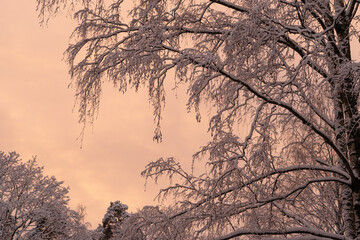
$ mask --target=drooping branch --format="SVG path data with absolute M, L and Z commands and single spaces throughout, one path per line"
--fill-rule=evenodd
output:
M 301 166 L 292 166 L 284 168 L 276 169 L 272 171 L 259 176 L 257 176 L 245 182 L 240 184 L 221 191 L 215 194 L 211 192 L 211 195 L 205 195 L 204 199 L 195 203 L 193 203 L 191 207 L 183 211 L 181 211 L 168 218 L 173 219 L 185 214 L 201 206 L 207 202 L 220 197 L 228 194 L 234 191 L 247 187 L 256 182 L 259 182 L 274 175 L 300 171 L 322 171 L 336 173 L 346 178 L 343 179 L 335 177 L 319 179 L 315 179 L 309 180 L 287 193 L 282 196 L 275 196 L 270 199 L 266 199 L 262 201 L 258 201 L 257 204 L 263 205 L 274 201 L 283 199 L 302 189 L 306 188 L 310 184 L 316 182 L 329 181 L 333 181 L 340 182 L 349 186 L 352 182 L 345 180 L 347 178 L 350 179 L 350 176 L 346 173 L 338 169 L 330 167 L 322 166 L 303 165 Z M 165 169 L 163 170 L 167 171 L 170 169 Z M 143 174 L 146 175 L 145 171 Z M 153 173 L 152 175 L 157 175 Z M 254 206 L 250 208 L 255 208 Z
M 185 58 L 189 59 L 193 64 L 202 66 L 202 67 L 210 69 L 221 74 L 231 80 L 240 84 L 246 88 L 250 92 L 265 102 L 271 104 L 278 106 L 289 111 L 292 115 L 298 119 L 304 124 L 308 126 L 329 145 L 336 153 L 342 161 L 350 176 L 352 183 L 358 182 L 356 178 L 348 160 L 345 154 L 341 151 L 339 146 L 333 141 L 330 136 L 324 132 L 320 130 L 317 126 L 298 111 L 288 104 L 280 100 L 273 99 L 269 96 L 263 94 L 256 89 L 248 83 L 232 74 L 226 71 L 222 68 L 218 66 L 214 63 L 210 64 L 208 63 L 204 63 L 180 50 L 168 46 L 162 45 L 165 49 L 181 54 Z
M 239 229 L 230 233 L 214 239 L 215 240 L 222 240 L 231 239 L 238 236 L 249 235 L 263 236 L 264 235 L 279 235 L 300 234 L 310 234 L 310 235 L 319 237 L 332 239 L 337 240 L 350 240 L 350 239 L 342 235 L 334 234 L 323 231 L 317 230 L 310 228 L 302 227 L 299 227 L 295 228 L 290 228 L 283 230 L 269 230 L 247 229 Z M 290 238 L 286 238 L 288 239 L 292 239 L 291 236 Z
M 291 106 L 279 100 L 275 100 L 258 92 L 258 91 L 247 83 L 238 78 L 226 71 L 219 69 L 218 71 L 233 81 L 238 82 L 245 86 L 248 90 L 259 98 L 263 100 L 268 103 L 276 105 L 283 108 L 287 110 L 304 124 L 308 126 L 326 142 L 337 154 L 341 160 L 344 164 L 353 182 L 355 182 L 356 178 L 350 166 L 349 162 L 347 158 L 337 145 L 336 143 L 332 141 L 330 137 L 316 126 L 309 120 L 304 117 L 304 116 Z
M 236 11 L 237 11 L 245 13 L 249 13 L 250 11 L 249 9 L 235 4 L 224 0 L 210 0 L 211 2 L 220 4 L 221 5 L 227 7 Z

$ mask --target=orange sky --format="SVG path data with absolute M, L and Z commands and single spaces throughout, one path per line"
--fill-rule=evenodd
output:
M 86 205 L 87 219 L 95 228 L 100 222 L 110 201 L 119 200 L 128 205 L 131 212 L 145 205 L 156 204 L 153 200 L 159 187 L 150 184 L 145 193 L 144 188 L 145 180 L 139 175 L 147 163 L 160 157 L 174 156 L 190 166 L 192 154 L 205 144 L 208 138 L 206 123 L 197 124 L 193 114 L 186 114 L 186 100 L 182 92 L 178 92 L 178 99 L 169 92 L 163 123 L 164 143 L 158 144 L 152 141 L 154 127 L 152 110 L 145 94 L 130 91 L 124 95 L 120 94 L 109 85 L 104 91 L 99 116 L 93 128 L 88 128 L 81 148 L 81 142 L 77 140 L 82 126 L 77 123 L 77 111 L 73 112 L 74 90 L 67 87 L 70 81 L 66 65 L 62 60 L 63 53 L 67 46 L 69 36 L 76 22 L 62 16 L 52 20 L 46 28 L 40 27 L 35 10 L 35 0 L 0 0 L 0 125 L 1 132 L 0 143 L 0 151 L 17 151 L 25 161 L 36 154 L 39 164 L 45 166 L 45 173 L 65 181 L 65 185 L 70 187 L 71 207 L 75 208 L 79 204 Z

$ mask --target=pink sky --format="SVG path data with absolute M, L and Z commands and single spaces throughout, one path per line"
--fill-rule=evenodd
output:
M 189 167 L 191 163 L 191 155 L 198 150 L 200 146 L 205 144 L 208 138 L 206 123 L 197 124 L 193 114 L 187 114 L 184 91 L 179 91 L 177 99 L 169 92 L 163 123 L 164 143 L 158 144 L 152 141 L 154 127 L 152 111 L 145 92 L 135 93 L 131 90 L 123 96 L 109 85 L 104 89 L 99 116 L 93 127 L 89 127 L 82 144 L 78 139 L 82 126 L 77 123 L 77 108 L 73 112 L 74 90 L 67 87 L 70 81 L 66 65 L 62 58 L 75 22 L 62 16 L 52 20 L 47 27 L 40 27 L 35 10 L 35 0 L 1 0 L 0 5 L 0 80 L 1 84 L 0 93 L 0 151 L 17 151 L 25 161 L 36 154 L 39 164 L 45 166 L 45 173 L 65 181 L 65 185 L 70 187 L 71 207 L 75 208 L 79 204 L 85 205 L 87 214 L 86 220 L 95 228 L 102 218 L 111 201 L 119 200 L 128 205 L 131 212 L 145 205 L 157 205 L 153 200 L 159 188 L 150 183 L 145 193 L 144 185 L 145 180 L 139 175 L 147 163 L 160 157 L 174 156 Z

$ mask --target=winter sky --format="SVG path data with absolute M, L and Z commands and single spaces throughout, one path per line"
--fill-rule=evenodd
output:
M 160 157 L 174 156 L 182 161 L 189 169 L 191 164 L 191 155 L 198 150 L 200 146 L 205 144 L 208 138 L 206 123 L 197 123 L 193 114 L 187 114 L 184 89 L 167 93 L 168 99 L 162 125 L 164 140 L 160 145 L 152 141 L 154 128 L 152 112 L 145 90 L 135 93 L 131 90 L 124 95 L 120 94 L 109 84 L 104 88 L 99 116 L 93 127 L 88 127 L 82 143 L 78 138 L 82 128 L 78 121 L 77 110 L 74 106 L 74 89 L 68 88 L 70 77 L 67 73 L 67 66 L 62 59 L 72 30 L 75 26 L 75 21 L 62 16 L 50 21 L 47 27 L 40 27 L 35 8 L 37 0 L 0 0 L 0 128 L 1 132 L 0 143 L 0 150 L 5 152 L 17 151 L 24 161 L 36 155 L 39 164 L 44 166 L 46 175 L 54 175 L 60 180 L 64 180 L 64 185 L 70 187 L 71 207 L 74 208 L 79 204 L 85 205 L 87 214 L 86 220 L 96 227 L 100 222 L 110 202 L 118 200 L 128 205 L 131 212 L 145 205 L 157 205 L 153 200 L 159 188 L 150 181 L 145 191 L 145 180 L 139 175 L 147 163 Z M 169 81 L 168 88 L 174 88 L 173 83 Z M 177 98 L 173 96 L 177 92 Z

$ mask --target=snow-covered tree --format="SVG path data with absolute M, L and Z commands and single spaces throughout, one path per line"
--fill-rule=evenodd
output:
M 76 211 L 72 210 L 68 207 L 68 188 L 63 187 L 61 182 L 57 181 L 54 177 L 43 176 L 43 168 L 38 166 L 35 158 L 23 163 L 17 153 L 13 152 L 6 154 L 0 151 L 0 239 L 8 240 L 17 239 L 30 239 L 35 240 L 40 239 L 75 240 L 89 239 L 90 233 L 82 222 L 84 217 Z
M 102 225 L 99 225 L 97 232 L 100 232 L 100 240 L 122 239 L 118 237 L 122 230 L 122 225 L 125 219 L 129 218 L 129 213 L 127 212 L 128 206 L 124 204 L 123 204 L 119 201 L 114 201 L 116 202 L 111 202 L 110 205 L 107 210 L 102 221 Z
M 167 208 L 156 206 L 144 206 L 142 209 L 130 214 L 128 218 L 123 222 L 121 230 L 118 235 L 118 239 L 129 240 L 137 240 L 156 239 L 160 240 L 175 239 L 193 239 L 193 234 L 189 228 L 191 224 L 188 224 L 188 228 L 184 228 L 184 224 L 181 219 L 174 219 L 169 222 L 169 216 L 176 212 L 176 209 L 172 207 Z
M 156 226 L 174 226 L 179 233 L 177 239 L 188 239 L 189 235 L 196 239 L 212 237 L 219 239 L 242 238 L 261 239 L 356 239 L 360 237 L 360 175 L 359 55 L 357 50 L 359 36 L 358 0 L 139 0 L 134 2 L 127 18 L 122 6 L 133 1 L 114 0 L 112 4 L 102 0 L 77 1 L 83 8 L 74 15 L 80 22 L 73 35 L 73 42 L 66 51 L 73 85 L 76 89 L 81 123 L 92 122 L 98 108 L 103 84 L 109 81 L 123 93 L 130 87 L 146 86 L 153 106 L 156 126 L 155 139 L 161 141 L 160 121 L 165 99 L 164 81 L 173 81 L 176 86 L 183 84 L 187 86 L 189 95 L 188 107 L 195 110 L 200 121 L 200 103 L 205 103 L 211 110 L 209 125 L 212 140 L 195 155 L 195 159 L 202 158 L 207 160 L 204 174 L 196 176 L 183 170 L 175 158 L 161 159 L 149 164 L 143 174 L 155 178 L 166 174 L 184 179 L 161 191 L 160 196 L 174 195 L 177 199 L 171 211 L 156 222 Z M 38 0 L 40 14 L 45 17 L 56 12 L 66 0 Z M 176 77 L 171 75 L 174 68 Z

